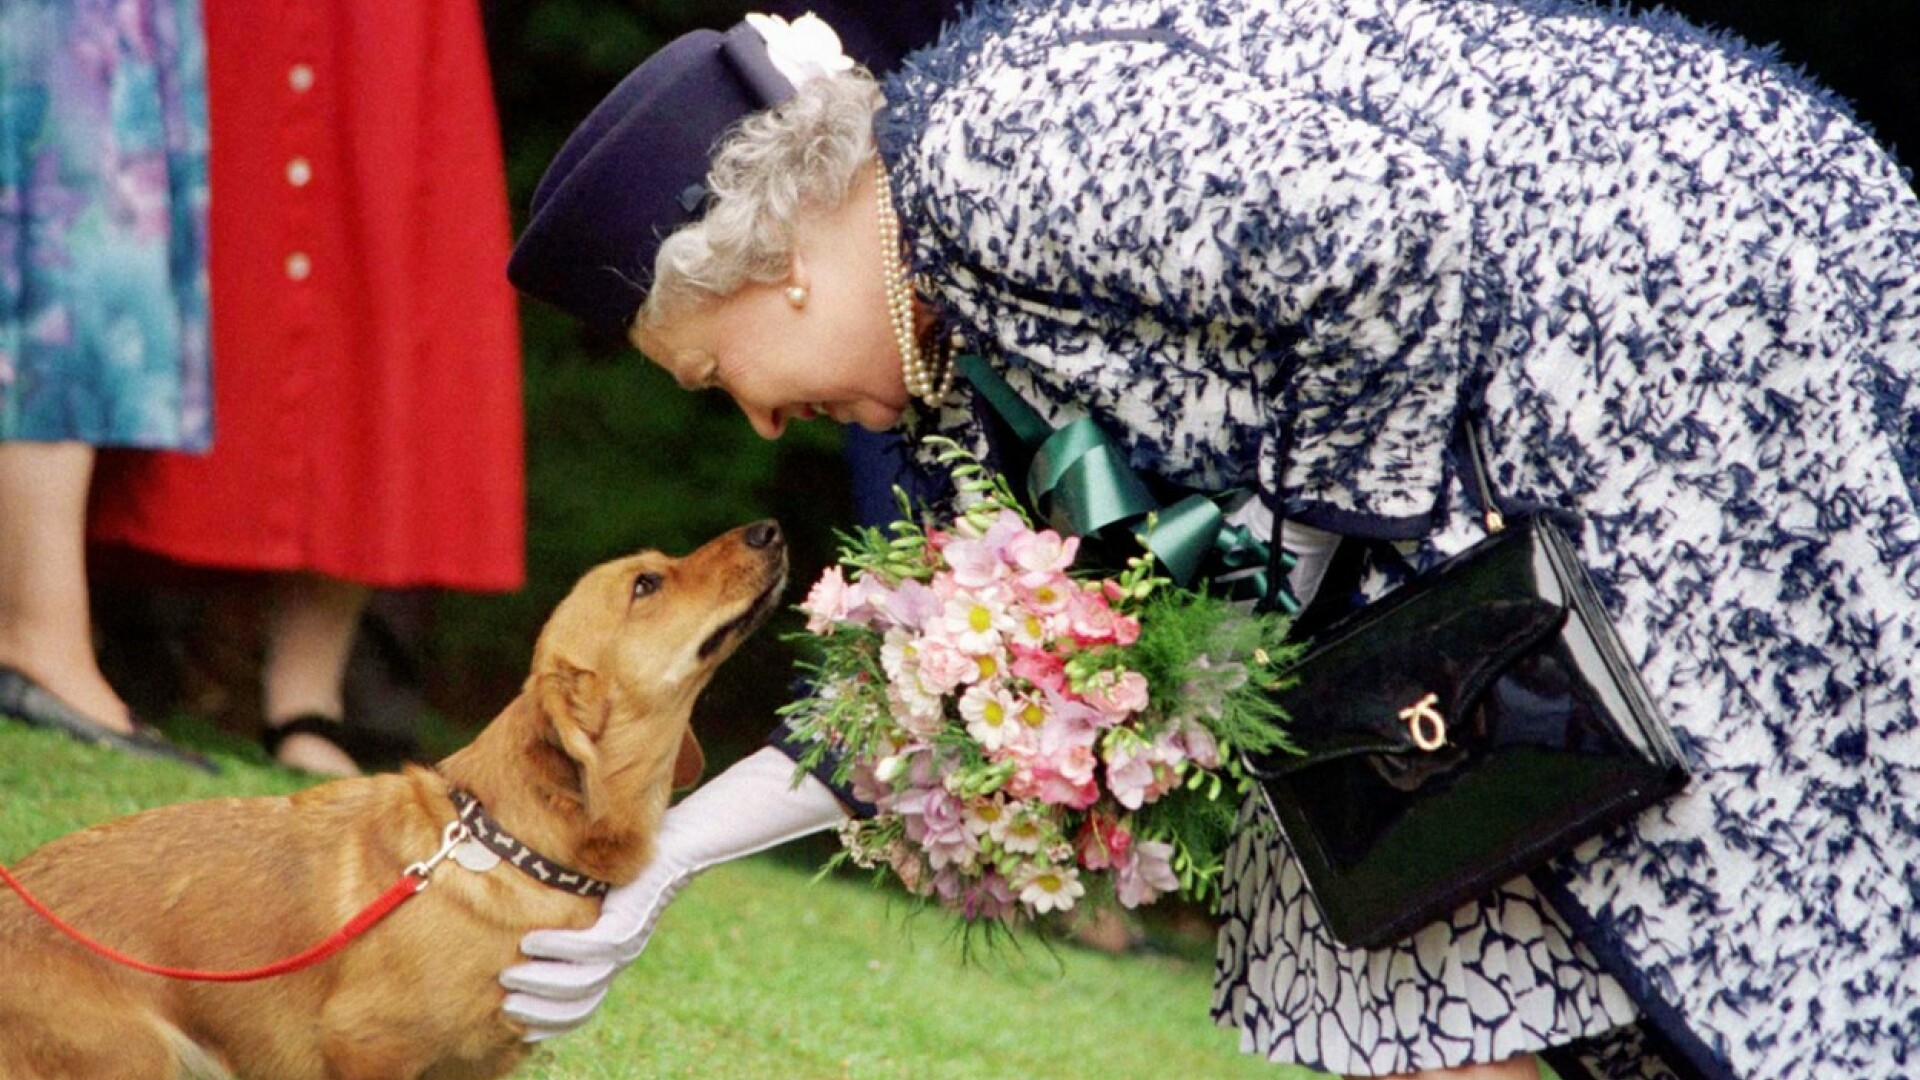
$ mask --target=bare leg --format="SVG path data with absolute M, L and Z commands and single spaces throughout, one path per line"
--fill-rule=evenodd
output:
M 316 574 L 300 573 L 276 576 L 271 592 L 262 680 L 263 714 L 270 725 L 282 724 L 298 716 L 315 714 L 336 719 L 343 715 L 342 686 L 347 659 L 371 591 L 364 586 Z M 277 757 L 282 765 L 329 776 L 358 776 L 359 770 L 346 754 L 321 738 L 295 733 L 282 742 Z
M 85 551 L 86 506 L 95 458 L 95 448 L 82 442 L 0 442 L 0 662 L 16 668 L 66 703 L 104 727 L 126 734 L 133 728 L 129 708 L 101 674 L 92 639 Z
M 1387 1080 L 1539 1080 L 1541 1075 L 1537 1058 L 1531 1055 L 1523 1055 L 1497 1063 L 1465 1066 L 1453 1069 L 1432 1070 L 1392 1077 Z

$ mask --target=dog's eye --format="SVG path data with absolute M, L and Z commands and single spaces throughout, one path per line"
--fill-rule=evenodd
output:
M 636 577 L 633 585 L 632 596 L 637 599 L 652 595 L 660 588 L 663 579 L 658 573 L 642 573 Z

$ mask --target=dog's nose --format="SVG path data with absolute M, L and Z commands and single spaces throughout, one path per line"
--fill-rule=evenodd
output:
M 747 526 L 744 536 L 744 541 L 750 548 L 763 549 L 776 545 L 781 539 L 781 530 L 776 520 L 766 519 Z

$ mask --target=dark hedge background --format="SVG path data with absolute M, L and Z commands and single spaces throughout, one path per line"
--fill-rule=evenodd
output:
M 540 620 L 580 571 L 594 562 L 645 544 L 683 552 L 724 528 L 770 514 L 781 519 L 796 542 L 794 599 L 831 555 L 832 530 L 852 519 L 836 433 L 824 424 L 798 424 L 780 444 L 761 443 L 724 398 L 684 394 L 620 343 L 590 339 L 546 306 L 528 301 L 524 309 L 529 450 L 530 582 L 526 591 L 507 597 L 445 597 L 440 605 L 431 696 L 456 724 L 488 718 L 515 689 Z M 744 4 L 726 0 L 491 0 L 485 7 L 517 229 L 539 174 L 569 131 L 632 66 L 674 35 L 698 26 L 727 27 L 747 8 L 807 10 L 806 3 Z M 1914 74 L 1916 0 L 1687 0 L 1669 6 L 1704 23 L 1735 30 L 1756 43 L 1777 43 L 1785 61 L 1804 67 L 1842 94 L 1910 164 L 1920 153 L 1920 82 Z M 790 615 L 756 640 L 709 692 L 699 721 L 719 764 L 762 738 L 787 691 L 791 655 L 777 635 L 798 625 Z M 939 3 L 845 0 L 838 11 L 878 13 L 879 31 L 910 35 L 937 18 Z

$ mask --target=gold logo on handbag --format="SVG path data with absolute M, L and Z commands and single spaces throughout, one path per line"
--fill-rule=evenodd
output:
M 1399 716 L 1407 725 L 1416 747 L 1429 752 L 1440 749 L 1446 743 L 1446 719 L 1437 707 L 1439 699 L 1436 693 L 1429 693 L 1413 705 L 1399 711 Z

